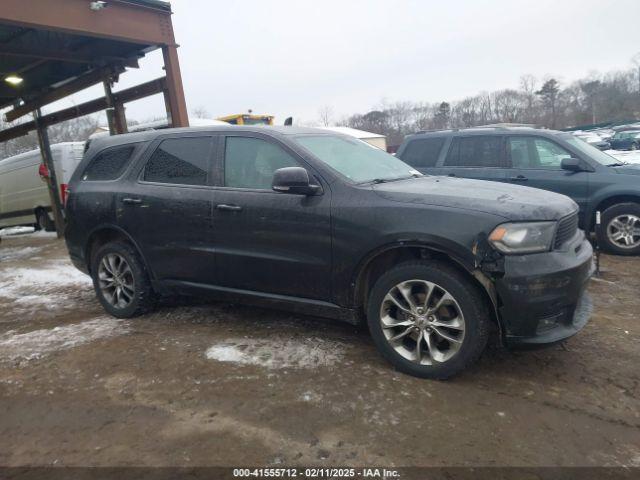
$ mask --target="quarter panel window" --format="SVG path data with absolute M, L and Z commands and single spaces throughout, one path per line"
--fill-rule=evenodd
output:
M 298 166 L 298 162 L 292 156 L 279 146 L 270 142 L 257 138 L 232 136 L 226 138 L 224 175 L 225 185 L 229 187 L 271 190 L 273 175 L 276 170 L 281 168 Z
M 473 136 L 471 137 L 461 137 L 455 138 L 445 161 L 445 166 L 456 167 L 478 167 L 482 168 L 491 167 L 510 168 L 509 162 L 505 155 L 503 144 L 503 138 L 500 136 Z
M 127 146 L 113 148 L 98 154 L 91 162 L 85 170 L 83 175 L 82 180 L 95 181 L 103 181 L 114 180 L 120 177 L 128 163 L 132 155 L 135 148 L 132 144 Z
M 205 185 L 207 181 L 211 148 L 211 137 L 188 137 L 163 140 L 149 159 L 145 167 L 144 176 L 145 181 L 161 183 L 193 185 Z
M 429 138 L 417 139 L 409 142 L 402 155 L 401 159 L 408 164 L 416 168 L 425 167 L 435 167 L 437 163 L 440 153 L 445 142 L 445 138 Z

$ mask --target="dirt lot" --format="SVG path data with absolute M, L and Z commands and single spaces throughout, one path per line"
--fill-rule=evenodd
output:
M 154 314 L 128 322 L 106 317 L 95 299 L 89 279 L 70 265 L 63 242 L 47 234 L 37 234 L 3 238 L 0 247 L 0 465 L 156 466 L 259 465 L 450 466 L 454 465 L 581 466 L 640 466 L 640 294 L 640 258 L 603 257 L 603 276 L 589 285 L 595 313 L 585 330 L 562 346 L 539 351 L 511 353 L 493 347 L 470 372 L 449 382 L 419 380 L 395 372 L 378 356 L 367 333 L 341 323 L 280 312 L 222 304 L 164 306 Z

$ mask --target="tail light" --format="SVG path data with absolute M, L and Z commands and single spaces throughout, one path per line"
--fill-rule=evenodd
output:
M 67 200 L 69 191 L 68 188 L 68 184 L 60 184 L 60 192 L 62 204 L 66 207 Z
M 48 178 L 49 176 L 49 172 L 47 166 L 43 163 L 41 163 L 39 167 L 39 175 L 44 179 Z

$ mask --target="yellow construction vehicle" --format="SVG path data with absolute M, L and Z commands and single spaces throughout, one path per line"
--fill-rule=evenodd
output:
M 249 113 L 245 114 L 237 114 L 220 117 L 217 120 L 223 121 L 233 125 L 273 125 L 274 121 L 274 116 L 270 115 L 260 115 Z

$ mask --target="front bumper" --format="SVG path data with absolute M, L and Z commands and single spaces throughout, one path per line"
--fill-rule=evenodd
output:
M 586 293 L 586 286 L 594 270 L 593 259 L 593 251 L 583 232 L 579 231 L 577 235 L 560 250 L 538 254 L 505 257 L 505 275 L 496 281 L 496 288 L 500 301 L 499 311 L 504 339 L 507 346 L 531 346 L 552 344 L 563 340 L 575 334 L 585 326 L 591 316 L 591 303 Z

